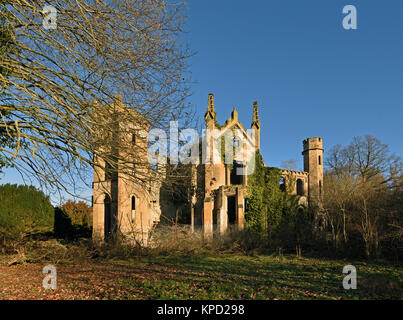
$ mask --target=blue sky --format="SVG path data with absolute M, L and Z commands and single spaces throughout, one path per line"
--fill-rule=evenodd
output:
M 249 128 L 251 122 L 253 101 L 259 101 L 261 128 L 261 150 L 266 163 L 271 166 L 279 166 L 282 160 L 294 159 L 298 161 L 298 167 L 302 169 L 302 139 L 312 136 L 324 137 L 325 150 L 336 144 L 346 144 L 356 135 L 372 134 L 391 147 L 392 151 L 403 156 L 402 129 L 403 107 L 403 0 L 374 1 L 370 0 L 284 0 L 280 1 L 262 0 L 243 1 L 237 0 L 204 1 L 189 0 L 188 40 L 191 47 L 197 53 L 191 60 L 192 76 L 194 80 L 192 102 L 202 117 L 206 108 L 208 92 L 214 93 L 218 120 L 222 123 L 229 117 L 233 107 L 238 108 L 240 120 Z M 342 25 L 344 6 L 352 4 L 357 8 L 358 30 L 345 30 Z
M 188 5 L 187 40 L 192 50 L 196 52 L 189 62 L 193 80 L 191 101 L 202 119 L 206 109 L 208 92 L 214 93 L 218 119 L 222 124 L 229 116 L 234 106 L 238 109 L 240 119 L 246 127 L 250 126 L 252 115 L 252 104 L 256 99 L 259 103 L 261 125 L 261 151 L 268 166 L 279 166 L 283 160 L 294 159 L 298 161 L 298 168 L 302 170 L 302 140 L 308 137 L 318 136 L 323 137 L 325 150 L 336 144 L 347 144 L 353 136 L 371 134 L 390 146 L 392 151 L 403 157 L 402 128 L 403 112 L 403 0 L 283 0 L 279 1 L 267 0 L 189 0 Z M 358 30 L 346 30 L 342 28 L 343 6 L 353 4 L 358 10 Z M 7 170 L 0 182 L 21 183 L 21 179 L 11 170 Z

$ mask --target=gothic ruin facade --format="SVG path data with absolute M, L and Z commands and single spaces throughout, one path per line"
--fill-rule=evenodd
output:
M 109 233 L 119 231 L 123 234 L 133 234 L 137 241 L 147 244 L 152 230 L 160 221 L 162 216 L 172 216 L 181 212 L 185 217 L 191 231 L 200 231 L 207 236 L 215 233 L 223 234 L 230 228 L 243 229 L 247 212 L 247 191 L 250 162 L 254 160 L 255 151 L 260 151 L 260 138 L 261 124 L 259 119 L 258 102 L 253 102 L 253 111 L 252 122 L 248 131 L 239 120 L 237 109 L 233 110 L 230 118 L 222 126 L 217 123 L 215 106 L 213 94 L 209 94 L 207 110 L 204 116 L 207 132 L 215 132 L 214 136 L 205 135 L 201 140 L 202 150 L 198 163 L 190 164 L 189 190 L 187 203 L 179 205 L 171 203 L 164 195 L 162 188 L 164 177 L 141 184 L 130 182 L 118 173 L 115 177 L 110 177 L 100 168 L 95 169 L 93 195 L 93 236 L 104 239 Z M 315 137 L 304 140 L 302 153 L 304 161 L 304 171 L 297 171 L 282 169 L 281 176 L 284 184 L 291 178 L 295 181 L 295 186 L 291 193 L 299 195 L 300 205 L 319 206 L 322 198 L 323 180 L 323 138 Z M 239 148 L 241 152 L 235 153 L 231 161 L 214 161 L 214 141 L 221 141 L 229 132 L 233 148 Z M 146 129 L 138 143 L 143 143 L 146 150 L 148 138 Z M 138 156 L 148 157 L 146 153 Z

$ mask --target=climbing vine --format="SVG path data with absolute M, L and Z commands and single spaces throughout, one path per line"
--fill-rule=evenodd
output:
M 280 185 L 281 169 L 270 167 L 265 167 L 263 163 L 262 157 L 258 151 L 256 154 L 256 161 L 254 173 L 248 177 L 248 197 L 246 215 L 246 227 L 253 233 L 258 236 L 263 240 L 269 241 L 280 240 L 286 234 L 286 238 L 281 240 L 299 240 L 298 222 L 305 218 L 305 213 L 307 211 L 298 204 L 299 197 L 289 192 L 294 188 L 295 184 L 291 175 L 285 177 L 286 185 L 286 190 L 281 190 Z

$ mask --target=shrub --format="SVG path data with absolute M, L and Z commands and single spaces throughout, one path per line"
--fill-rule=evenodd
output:
M 27 234 L 48 232 L 52 231 L 54 222 L 54 210 L 48 197 L 41 191 L 32 186 L 22 185 L 15 185 L 7 184 L 0 186 L 0 236 L 3 243 L 7 240 L 20 240 Z
M 71 220 L 72 226 L 79 226 L 88 227 L 92 226 L 92 208 L 86 203 L 82 201 L 75 201 L 69 200 L 61 206 L 61 210 L 68 215 Z

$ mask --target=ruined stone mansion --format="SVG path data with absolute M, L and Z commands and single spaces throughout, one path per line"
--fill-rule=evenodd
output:
M 171 217 L 180 212 L 191 231 L 201 231 L 206 236 L 216 233 L 223 234 L 230 228 L 243 229 L 247 212 L 247 200 L 248 170 L 242 170 L 243 174 L 237 173 L 240 168 L 247 168 L 248 158 L 235 156 L 232 163 L 209 161 L 191 165 L 191 174 L 187 183 L 191 186 L 186 203 L 182 204 L 175 203 L 166 197 L 162 191 L 163 179 L 153 180 L 142 184 L 130 182 L 121 174 L 111 178 L 100 168 L 95 168 L 93 188 L 93 236 L 102 239 L 115 232 L 133 236 L 136 240 L 146 245 L 149 241 L 152 230 L 162 221 L 163 217 Z M 285 183 L 291 178 L 295 181 L 295 187 L 291 192 L 299 196 L 300 205 L 307 205 L 316 206 L 321 202 L 323 183 L 323 138 L 315 137 L 304 139 L 302 153 L 304 161 L 304 171 L 297 171 L 282 169 L 282 176 L 278 184 Z M 241 134 L 244 141 L 244 149 L 250 148 L 254 151 L 259 151 L 261 142 L 260 138 L 261 124 L 259 118 L 258 103 L 254 101 L 251 127 L 248 131 L 239 120 L 237 111 L 235 107 L 229 119 L 222 125 L 217 124 L 215 103 L 213 94 L 209 94 L 207 110 L 204 117 L 207 130 L 215 130 L 219 136 L 223 136 L 228 132 L 235 130 Z M 147 135 L 137 143 L 147 144 Z M 234 145 L 238 142 L 234 137 Z M 207 148 L 211 148 L 211 144 L 207 144 Z M 206 152 L 211 156 L 213 152 Z

